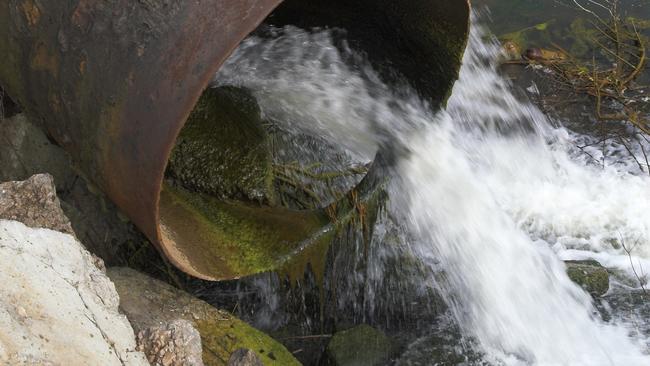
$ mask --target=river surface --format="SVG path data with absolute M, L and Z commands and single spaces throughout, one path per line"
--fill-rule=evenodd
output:
M 375 71 L 351 50 L 335 46 L 335 34 L 327 30 L 307 31 L 293 27 L 266 29 L 266 37 L 250 37 L 239 48 L 217 76 L 216 84 L 245 86 L 253 91 L 266 118 L 286 124 L 282 127 L 319 137 L 346 153 L 350 161 L 361 164 L 371 161 L 378 150 L 389 151 L 396 157 L 390 171 L 388 212 L 402 231 L 401 250 L 411 253 L 425 271 L 417 281 L 436 290 L 444 299 L 463 336 L 473 340 L 484 364 L 503 365 L 650 365 L 648 319 L 635 310 L 617 310 L 609 301 L 642 293 L 638 274 L 650 273 L 650 180 L 635 163 L 622 157 L 621 147 L 615 144 L 594 148 L 589 156 L 575 146 L 595 138 L 570 131 L 562 121 L 548 119 L 536 106 L 512 93 L 513 86 L 497 71 L 501 47 L 474 15 L 469 44 L 457 84 L 446 107 L 438 112 L 409 88 L 384 85 Z M 567 276 L 563 259 L 595 259 L 614 273 L 609 293 L 596 302 Z M 397 362 L 404 365 L 428 364 L 406 358 Z M 629 256 L 622 246 L 633 248 Z

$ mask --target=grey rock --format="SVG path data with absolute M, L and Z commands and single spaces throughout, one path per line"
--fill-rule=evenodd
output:
M 28 120 L 24 114 L 19 114 L 13 117 L 3 120 L 0 126 L 0 181 L 13 181 L 24 180 L 35 174 L 48 173 L 52 175 L 59 190 L 66 190 L 73 184 L 76 174 L 72 168 L 71 161 L 67 154 L 59 147 L 50 142 L 45 134 Z
M 118 312 L 119 299 L 115 288 L 104 272 L 102 261 L 87 251 L 75 237 L 69 222 L 59 204 L 52 177 L 41 173 L 21 182 L 8 182 L 0 185 L 0 284 L 0 342 L 0 364 L 7 365 L 147 365 L 143 354 L 135 350 L 135 335 L 126 318 Z
M 228 362 L 227 366 L 264 366 L 264 365 L 256 353 L 249 349 L 238 349 L 232 354 Z
M 432 328 L 423 336 L 410 343 L 396 361 L 395 366 L 488 366 L 492 365 L 483 359 L 483 355 L 478 351 L 479 347 L 477 343 L 474 339 L 463 336 L 458 326 L 453 319 L 453 315 L 448 314 L 441 317 L 434 322 Z
M 201 338 L 199 333 L 190 322 L 180 319 L 177 320 L 141 330 L 137 335 L 138 350 L 144 352 L 150 364 L 154 366 L 203 366 L 202 355 Z
M 8 182 L 0 184 L 0 219 L 19 221 L 32 228 L 45 228 L 73 235 L 74 233 L 69 220 L 65 215 L 58 200 L 52 176 L 48 174 L 41 174 L 33 176 L 25 181 L 20 181 Z
M 0 365 L 148 365 L 144 355 L 136 350 L 135 334 L 126 318 L 118 312 L 119 298 L 111 281 L 95 266 L 93 258 L 73 236 L 46 229 L 32 229 L 16 221 L 0 220 L 0 284 L 0 341 Z

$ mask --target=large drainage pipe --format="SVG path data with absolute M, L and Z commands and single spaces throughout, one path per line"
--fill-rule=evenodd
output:
M 445 100 L 457 75 L 468 32 L 469 5 L 466 0 L 211 0 L 4 0 L 0 6 L 0 86 L 60 144 L 72 155 L 86 175 L 103 190 L 180 270 L 201 278 L 217 280 L 233 278 L 272 269 L 322 235 L 329 221 L 325 208 L 314 211 L 299 211 L 278 207 L 234 204 L 204 196 L 186 197 L 163 187 L 165 171 L 177 137 L 200 97 L 220 67 L 236 46 L 264 20 L 277 24 L 293 24 L 304 27 L 323 26 L 346 28 L 352 46 L 363 49 L 385 78 L 406 76 L 420 93 L 438 104 Z

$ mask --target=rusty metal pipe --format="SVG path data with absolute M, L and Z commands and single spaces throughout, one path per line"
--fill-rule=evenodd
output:
M 72 155 L 83 171 L 180 269 L 192 275 L 207 279 L 235 278 L 255 270 L 251 268 L 224 271 L 212 269 L 218 259 L 200 265 L 190 256 L 195 244 L 182 241 L 206 239 L 200 237 L 169 239 L 174 232 L 191 231 L 191 225 L 162 217 L 171 227 L 161 231 L 160 203 L 163 178 L 172 147 L 184 123 L 203 91 L 234 48 L 280 4 L 283 0 L 4 0 L 0 6 L 0 86 L 28 113 L 42 124 L 56 141 Z M 353 6 L 342 0 L 330 2 L 288 0 L 278 10 L 276 19 L 287 23 L 297 14 L 296 22 L 321 23 L 354 28 L 356 23 L 366 25 L 359 33 L 359 40 L 378 26 L 381 34 L 394 34 L 386 38 L 391 50 L 409 50 L 416 61 L 438 71 L 415 77 L 405 63 L 403 72 L 422 92 L 442 101 L 455 80 L 467 34 L 469 5 L 465 0 L 360 1 Z M 392 57 L 379 53 L 377 59 Z M 363 21 L 369 14 L 373 21 Z

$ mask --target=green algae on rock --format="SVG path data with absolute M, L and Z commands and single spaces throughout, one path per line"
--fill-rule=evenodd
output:
M 231 87 L 207 88 L 200 98 L 177 139 L 168 164 L 167 174 L 178 180 L 185 187 L 220 198 L 240 198 L 253 201 L 273 201 L 272 176 L 272 159 L 268 143 L 268 137 L 264 129 L 260 109 L 254 97 L 246 89 Z
M 381 172 L 378 161 L 358 186 L 341 199 L 324 209 L 308 210 L 297 210 L 215 198 L 208 194 L 190 191 L 181 187 L 164 184 L 160 202 L 162 235 L 167 243 L 167 257 L 182 261 L 184 268 L 193 268 L 195 272 L 190 274 L 206 279 L 217 280 L 237 278 L 268 271 L 276 271 L 289 276 L 293 283 L 303 276 L 308 263 L 321 283 L 324 272 L 328 249 L 334 234 L 351 223 L 360 224 L 366 238 L 370 237 L 371 228 L 385 198 L 383 187 L 386 178 Z M 184 227 L 183 231 L 173 231 L 177 227 Z M 183 247 L 173 244 L 183 242 Z
M 328 363 L 333 366 L 374 366 L 386 363 L 390 358 L 393 352 L 393 346 L 389 338 L 380 331 L 366 324 L 362 324 L 353 328 L 334 334 L 327 347 Z
M 609 286 L 609 274 L 607 270 L 596 261 L 592 260 L 587 260 L 585 261 L 566 261 L 567 273 L 572 281 L 579 285 L 593 296 L 601 296 L 608 292 Z
M 176 248 L 179 252 L 177 258 L 186 258 L 199 274 L 207 275 L 212 279 L 240 278 L 247 275 L 274 270 L 284 263 L 300 249 L 308 246 L 323 237 L 323 229 L 329 222 L 327 216 L 319 211 L 299 211 L 279 207 L 255 206 L 240 202 L 220 200 L 208 195 L 188 191 L 184 189 L 166 185 L 161 195 L 161 209 L 165 214 L 162 218 L 163 235 L 169 240 L 175 242 L 182 241 L 186 244 L 181 248 Z M 192 229 L 176 233 L 171 228 L 181 225 L 192 225 Z
M 120 308 L 125 314 L 137 332 L 159 324 L 181 319 L 191 322 L 200 333 L 203 352 L 203 361 L 206 366 L 219 366 L 226 365 L 232 353 L 241 348 L 253 350 L 266 366 L 299 366 L 300 364 L 285 347 L 267 335 L 255 329 L 227 312 L 219 310 L 199 299 L 160 281 L 128 268 L 109 268 L 108 275 L 114 283 L 120 298 Z

